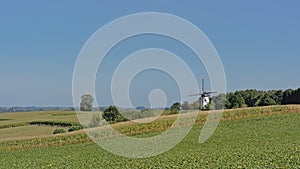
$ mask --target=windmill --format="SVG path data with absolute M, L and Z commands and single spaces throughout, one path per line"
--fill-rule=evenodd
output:
M 209 92 L 205 91 L 204 83 L 204 79 L 202 79 L 202 89 L 201 93 L 197 94 L 193 94 L 189 96 L 199 96 L 200 94 L 200 100 L 201 102 L 200 109 L 203 110 L 207 109 L 207 105 L 209 104 L 210 100 L 210 95 L 214 93 L 218 93 L 216 92 Z

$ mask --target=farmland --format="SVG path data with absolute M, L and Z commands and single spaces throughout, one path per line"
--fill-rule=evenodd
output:
M 229 110 L 224 112 L 221 122 L 215 132 L 209 140 L 201 145 L 198 141 L 199 135 L 207 112 L 203 112 L 199 113 L 195 124 L 186 138 L 171 150 L 154 157 L 141 159 L 132 159 L 118 156 L 110 153 L 102 149 L 88 138 L 82 130 L 55 135 L 51 134 L 57 126 L 39 125 L 27 125 L 31 121 L 52 121 L 77 122 L 76 115 L 74 112 L 61 111 L 47 112 L 14 113 L 0 114 L 1 126 L 12 124 L 24 124 L 17 127 L 4 128 L 0 129 L 0 160 L 1 164 L 0 168 L 116 168 L 299 168 L 300 164 L 300 106 L 273 106 L 269 107 L 248 108 Z M 157 134 L 166 129 L 174 122 L 176 115 L 162 116 L 154 122 L 142 124 L 127 122 L 113 124 L 112 126 L 127 135 L 147 137 Z

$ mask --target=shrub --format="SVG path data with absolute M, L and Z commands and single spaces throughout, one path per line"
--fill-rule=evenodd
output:
M 54 134 L 65 133 L 64 129 L 62 128 L 56 128 L 53 133 Z
M 43 125 L 58 126 L 66 127 L 69 126 L 79 126 L 81 125 L 77 122 L 73 122 L 61 121 L 46 121 L 40 120 L 42 121 L 33 121 L 29 122 L 31 126 L 32 125 Z
M 108 122 L 115 122 L 119 115 L 120 116 L 121 116 L 119 112 L 119 111 L 116 106 L 109 106 L 108 108 L 104 110 L 103 115 L 103 119 L 104 119 Z
M 68 130 L 68 132 L 76 131 L 82 129 L 82 126 L 71 126 Z

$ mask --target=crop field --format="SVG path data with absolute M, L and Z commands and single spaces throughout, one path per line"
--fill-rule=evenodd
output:
M 29 122 L 36 121 L 44 121 L 77 122 L 76 115 L 72 112 L 32 112 L 31 117 L 26 113 L 22 113 L 23 117 L 14 113 L 6 114 L 0 114 L 0 119 L 6 119 L 0 121 L 0 126 L 9 126 L 9 124 L 25 123 L 17 127 L 1 127 L 0 132 L 0 168 L 300 168 L 300 106 L 273 106 L 267 107 L 250 108 L 229 110 L 224 112 L 221 122 L 211 138 L 201 145 L 198 140 L 207 112 L 203 112 L 199 113 L 195 124 L 190 132 L 185 139 L 169 151 L 153 157 L 140 159 L 134 159 L 117 156 L 104 150 L 88 138 L 82 130 L 60 134 L 56 135 L 52 134 L 52 129 L 58 127 L 49 125 L 28 125 Z M 142 124 L 127 122 L 118 123 L 111 125 L 126 134 L 132 136 L 150 137 L 163 131 L 172 125 L 177 115 L 169 115 L 160 118 L 153 122 Z M 28 136 L 23 133 L 29 133 L 35 131 L 35 137 Z M 23 137 L 15 138 L 18 134 Z

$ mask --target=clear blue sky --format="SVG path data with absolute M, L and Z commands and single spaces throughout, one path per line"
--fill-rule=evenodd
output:
M 106 1 L 36 1 L 29 0 L 25 1 L 3 0 L 0 4 L 0 106 L 24 106 L 28 105 L 45 106 L 57 106 L 72 105 L 72 76 L 75 62 L 80 51 L 85 42 L 94 32 L 107 23 L 122 16 L 139 12 L 161 12 L 173 14 L 188 20 L 201 29 L 212 42 L 217 50 L 224 65 L 227 78 L 228 91 L 252 88 L 262 90 L 296 88 L 300 87 L 300 69 L 299 65 L 300 61 L 300 1 L 295 0 L 285 1 L 274 0 L 258 1 L 197 1 L 168 0 L 134 1 L 116 1 L 112 0 Z M 110 104 L 110 99 L 106 100 L 105 87 L 98 89 L 100 105 Z M 143 89 L 133 84 L 132 88 L 140 92 L 133 92 L 132 99 L 140 100 L 138 95 Z M 151 76 L 157 77 L 166 75 L 156 75 L 157 72 L 153 71 Z M 111 74 L 104 72 L 103 76 L 108 78 Z M 170 96 L 174 101 L 178 96 Z M 97 85 L 102 83 L 101 80 L 97 80 Z M 172 81 L 168 76 L 161 79 L 168 79 Z M 175 43 L 171 48 L 177 48 Z

